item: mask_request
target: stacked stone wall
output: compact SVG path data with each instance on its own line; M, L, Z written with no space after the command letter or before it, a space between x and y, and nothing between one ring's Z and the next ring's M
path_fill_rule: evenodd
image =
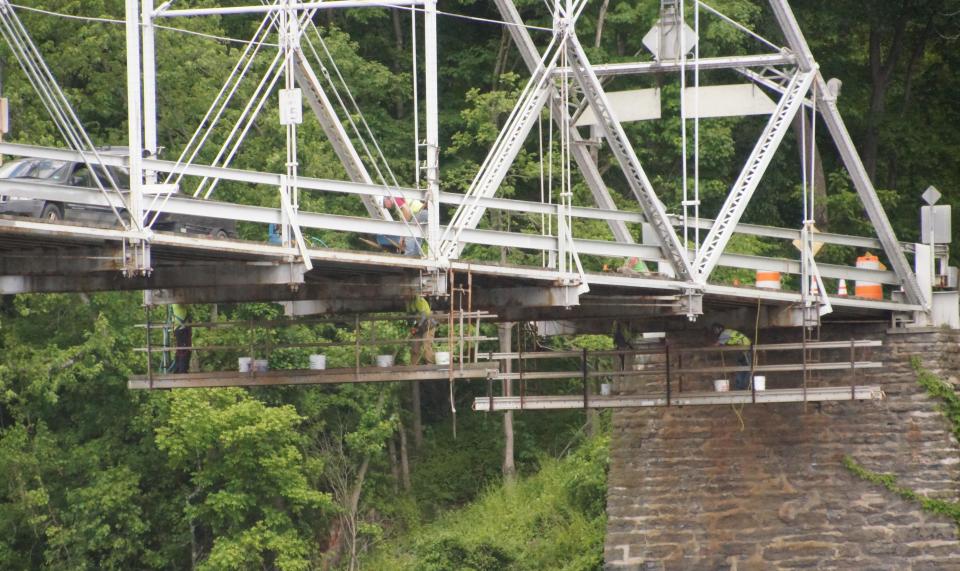
M896 334L875 328L835 328L824 329L824 338L883 338L884 347L871 350L868 359L884 361L884 369L858 372L857 384L881 384L887 397L884 401L761 405L745 405L741 412L743 426L732 406L718 406L621 410L614 413L608 496L608 524L605 551L606 568L613 570L881 569L901 570L960 569L960 543L955 522L947 517L923 511L917 502L904 500L885 489L852 475L841 463L848 455L870 471L896 474L900 484L935 498L960 500L960 450L949 423L917 381L909 360L917 355L926 368L955 383L960 369L960 332L932 330ZM764 342L788 340L789 333L761 332ZM820 378L825 385L845 381L844 375ZM798 381L794 379L772 379L773 385Z

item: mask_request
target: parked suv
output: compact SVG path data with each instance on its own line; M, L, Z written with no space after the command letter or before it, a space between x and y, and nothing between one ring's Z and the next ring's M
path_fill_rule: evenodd
M84 162L79 162L32 158L23 158L4 163L0 168L0 214L12 214L40 218L54 222L63 220L93 223L101 225L113 225L117 223L116 216L109 207L29 197L22 187L8 196L4 194L4 181L11 180L88 188L96 188L95 175L106 189L110 187L102 166L94 164L89 167ZM162 213L152 227L156 230L208 235L221 238L236 237L235 221L200 216ZM124 193L129 186L129 174L123 167L107 166L109 174ZM126 216L126 212L121 210L121 215Z

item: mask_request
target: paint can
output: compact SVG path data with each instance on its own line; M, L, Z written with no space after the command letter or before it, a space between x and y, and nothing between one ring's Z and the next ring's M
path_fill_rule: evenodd
M269 370L269 363L268 359L255 359L253 362L253 370L256 372L265 372Z
M757 288L780 290L781 288L781 273L774 271L769 271L757 270L756 275L756 280L755 284Z
M382 368L391 367L394 365L394 355L376 355L376 362L377 366Z
M435 364L440 365L450 365L450 352L435 352Z
M754 378L754 389L757 391L764 391L766 388L766 380L765 376L760 375L756 375Z
M611 392L611 384L609 383L602 383L600 386L600 395L603 396L610 396Z
M714 381L714 387L716 392L725 392L729 391L729 379L719 379Z
M250 372L252 363L253 361L252 357L239 357L238 360L238 366L239 372Z

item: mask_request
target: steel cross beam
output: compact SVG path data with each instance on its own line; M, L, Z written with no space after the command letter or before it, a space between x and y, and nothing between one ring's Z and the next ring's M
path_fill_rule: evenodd
M899 246L895 233L884 211L872 182L868 175L836 105L836 98L830 92L823 77L816 68L813 56L787 0L770 0L771 6L791 50L796 54L800 68L815 73L817 89L820 95L817 106L839 151L865 209L889 260L901 282L908 299L912 303L921 305L929 312L931 300L926 299L907 260Z
M570 151L598 207L609 210L617 210L616 206L597 167L584 143L583 137L571 122L569 129ZM540 55L515 6L511 0L494 0L503 19L510 24L507 28L524 62L531 73L536 70L540 62ZM634 243L633 236L623 221L607 219L608 226L618 242ZM562 118L566 109L556 98L556 87L551 84L550 101L555 121L560 129L564 128Z
M702 246L698 257L695 263L697 278L701 283L705 283L718 262L738 223L774 154L792 122L814 78L814 72L800 69L794 74L786 90L729 194Z
M621 125L614 115L612 107L575 34L569 34L566 46L568 57L573 73L593 111L606 138L625 175L630 187L659 238L663 251L680 279L690 282L694 282L694 275L687 257L687 252L681 243L668 218L665 211L640 163L638 158Z

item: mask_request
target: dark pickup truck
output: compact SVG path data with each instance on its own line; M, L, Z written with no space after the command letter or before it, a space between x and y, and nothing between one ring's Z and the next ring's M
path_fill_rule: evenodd
M63 220L102 225L117 225L116 214L107 206L83 204L64 200L53 200L49 198L31 197L21 184L16 190L8 188L6 193L3 184L8 181L29 182L85 188L96 188L95 175L105 188L110 188L106 174L100 165L89 167L84 163L49 159L25 158L11 161L0 166L0 214L10 214L40 218L54 222ZM161 213L153 225L153 230L205 235L221 238L236 238L236 221L199 216ZM129 175L123 167L108 166L109 174L123 193L129 186Z

